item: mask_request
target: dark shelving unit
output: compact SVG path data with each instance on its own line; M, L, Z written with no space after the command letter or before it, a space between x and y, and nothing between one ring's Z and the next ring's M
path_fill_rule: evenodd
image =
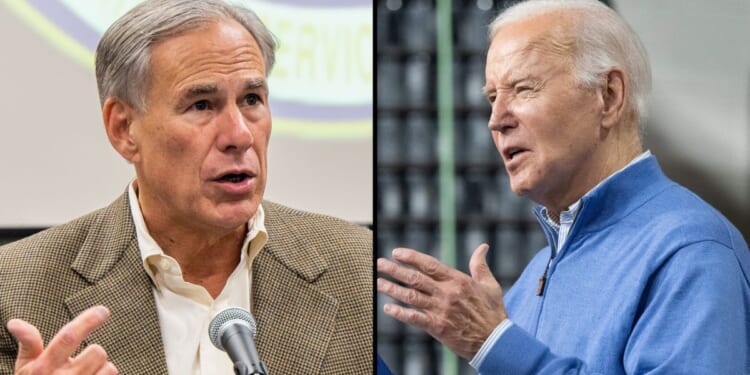
M436 5L434 0L376 0L377 46L377 114L376 118L377 150L377 256L387 256L394 247L411 247L440 258L444 247L440 243L440 209L439 158L437 80L437 47L435 31ZM506 289L512 285L529 259L545 245L544 237L533 215L531 202L516 196L511 192L502 162L493 144L487 124L491 110L482 93L487 43L487 27L499 10L510 3L506 1L454 0L452 4L453 39L453 139L447 143L452 144L455 199L455 256L457 268L467 272L470 254L482 241L492 246L487 258L495 275ZM378 295L377 329L378 351L397 374L437 374L445 372L441 365L442 347L422 331L401 324L383 313L382 306L389 298ZM465 374L476 373L462 360L458 373Z

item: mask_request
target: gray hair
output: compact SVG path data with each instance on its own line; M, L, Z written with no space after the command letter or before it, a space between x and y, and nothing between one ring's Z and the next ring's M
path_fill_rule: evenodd
M529 0L517 4L509 8L496 17L489 27L490 41L506 25L535 16L562 11L572 11L579 17L575 20L574 39L574 52L573 61L576 78L579 84L588 87L594 87L602 84L604 79L603 74L614 67L619 67L625 71L631 89L628 98L641 132L647 109L647 99L651 90L651 71L646 51L639 37L623 18L610 8L596 0Z
M241 24L254 37L260 48L266 70L266 75L270 74L275 60L276 43L272 34L253 11L238 5L230 5L220 0L148 0L133 8L108 28L97 46L95 67L100 100L102 106L108 97L120 97L141 112L146 109L146 97L150 82L150 67L151 47L161 41L200 28L211 22L233 20Z

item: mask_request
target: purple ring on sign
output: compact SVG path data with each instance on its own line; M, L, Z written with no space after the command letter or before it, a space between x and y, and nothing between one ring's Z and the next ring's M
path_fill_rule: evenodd
M304 120L340 122L347 121L359 121L368 118L372 118L373 112L372 105L339 106L333 105L314 105L303 103L287 101L275 101L272 99L269 101L271 110L274 115L279 114L286 118Z
M91 51L95 51L96 47L101 36L97 31L90 27L58 0L28 0L28 4L30 5L52 22L60 29L65 30L71 37Z

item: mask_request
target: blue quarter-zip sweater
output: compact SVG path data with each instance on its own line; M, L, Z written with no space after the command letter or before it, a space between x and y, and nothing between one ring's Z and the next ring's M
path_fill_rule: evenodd
M508 313L514 324L500 336L479 366L479 373L486 374L750 374L750 252L740 233L718 212L694 194L667 178L653 156L635 163L610 178L582 198L580 211L567 240L550 263L542 296L537 295L538 283L550 259L550 247L540 250L504 298ZM554 246L553 229L546 227L548 242ZM550 225L540 220L543 227Z

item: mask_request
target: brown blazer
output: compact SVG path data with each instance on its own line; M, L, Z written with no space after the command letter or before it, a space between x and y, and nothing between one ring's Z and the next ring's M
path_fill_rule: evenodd
M370 231L334 218L299 211L266 201L264 205L269 240L253 263L252 310L258 324L256 344L270 374L371 374L373 370L373 300L372 236ZM12 374L18 345L4 326L9 319L20 318L36 325L47 343L64 324L88 307L99 304L107 306L112 313L109 321L91 335L82 346L94 343L102 345L122 374L167 374L159 323L150 280L143 268L126 193L109 206L70 222L0 248L0 317L3 324L0 330L0 374Z

